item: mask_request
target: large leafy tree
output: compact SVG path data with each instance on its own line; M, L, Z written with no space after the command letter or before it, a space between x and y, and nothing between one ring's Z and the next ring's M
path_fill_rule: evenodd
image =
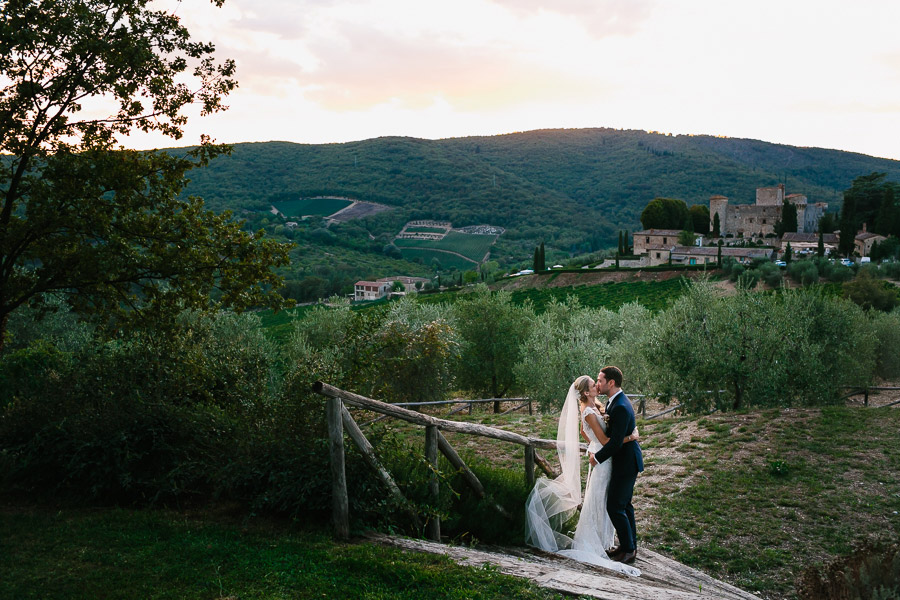
M900 183L886 181L887 174L882 172L874 172L867 175L860 176L854 179L850 188L844 191L844 207L852 206L852 210L841 210L841 230L843 234L845 224L852 226L855 233L865 223L870 231L887 235L900 233L895 228L900 221L900 208L897 204L897 200L900 196Z
M279 281L270 267L287 262L287 249L243 230L228 214L216 215L206 210L199 199L179 199L187 171L226 150L204 137L199 146L184 156L123 150L117 139L132 132L158 132L179 140L186 120L185 107L198 104L203 115L223 109L222 100L235 86L233 61L215 62L213 45L194 41L175 15L151 9L149 0L0 0L0 150L4 155L0 164L0 346L9 314L25 304L40 305L48 292L63 295L75 309L117 314L128 318L169 315L185 307L204 308L228 306L240 309L281 300L273 291ZM111 107L99 114L99 106Z
M640 218L642 225L645 229L657 228L658 229L682 229L686 222L692 222L690 212L684 200L658 197L650 201L643 211Z
M474 293L463 295L453 307L453 323L459 337L460 347L460 359L458 377L458 384L463 389L495 398L504 397L516 383L514 368L521 356L523 342L528 336L533 325L534 315L530 306L521 307L513 304L510 293L502 291L493 293L484 285L479 285ZM495 412L499 407L499 403L495 403Z
M703 235L709 234L710 224L710 212L708 207L700 204L696 204L691 206L689 210L692 220L693 232Z

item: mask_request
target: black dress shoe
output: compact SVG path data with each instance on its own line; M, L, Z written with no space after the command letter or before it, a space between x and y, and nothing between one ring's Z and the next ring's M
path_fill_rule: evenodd
M618 561L616 562L621 562L625 564L632 564L635 562L636 554L636 549L629 552L623 553L619 559L613 559Z

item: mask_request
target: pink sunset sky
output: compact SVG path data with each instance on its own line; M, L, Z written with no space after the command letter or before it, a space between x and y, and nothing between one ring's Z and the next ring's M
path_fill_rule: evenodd
M203 132L222 142L283 140L304 143L344 142L388 135L439 138L497 134L543 128L605 127L750 138L792 145L826 147L900 160L900 8L900 2L865 0L759 0L752 2L709 0L460 0L449 2L390 0L228 0L220 10L205 0L155 0L155 8L177 13L197 39L216 43L218 57L237 60L239 88L228 97L229 111L208 117L192 117L182 141L136 136L122 141L135 148L195 144Z

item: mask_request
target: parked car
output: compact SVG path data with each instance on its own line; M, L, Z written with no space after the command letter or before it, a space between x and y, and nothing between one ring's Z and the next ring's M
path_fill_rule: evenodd
M776 260L774 264L779 267L786 267L786 263L787 264L784 260Z
M840 261L841 264L848 267L853 265L853 261L851 259L847 258L841 258Z

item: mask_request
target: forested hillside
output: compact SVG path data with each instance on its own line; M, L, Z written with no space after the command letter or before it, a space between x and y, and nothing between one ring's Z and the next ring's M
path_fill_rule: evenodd
M451 221L455 227L488 223L506 228L490 253L501 269L529 265L534 246L546 242L548 260L561 263L566 257L615 246L619 229L638 230L640 212L656 196L683 199L688 205L708 203L709 196L720 193L739 203L754 202L756 188L785 182L788 193L803 193L812 201L825 201L836 211L853 178L876 171L888 173L888 180L900 181L900 162L833 150L793 147L752 140L680 135L674 136L630 130L578 129L574 130L543 130L497 136L428 140L392 137L339 144L306 145L283 142L235 144L232 155L216 158L209 167L190 172L191 181L185 193L201 196L215 210L232 209L273 234L278 224L265 213L273 201L316 195L335 195L379 202L395 208L375 216L327 228L321 222L307 223L287 237L298 245L288 279L300 282L314 275L328 284L319 289L343 291L352 279L396 274L398 268L409 274L427 274L430 265L395 261L389 265L380 258L399 258L390 242L408 219L430 218ZM342 282L334 281L335 257L343 272Z
M277 142L235 145L233 156L217 158L209 168L192 173L188 193L203 196L213 208L256 208L266 206L273 196L322 193L353 196L404 208L416 216L452 220L455 226L489 223L506 227L513 236L568 237L566 230L576 230L587 238L590 229L610 225L610 231L600 232L605 243L614 243L617 228L634 230L639 224L639 214L648 201L657 196L681 198L689 204L707 203L710 195L723 194L737 202L753 202L756 187L785 183L789 192L805 193L812 201L826 201L836 208L842 193L856 176L876 171L888 172L890 180L900 180L900 162L841 151L787 146L752 140L694 136L678 136L608 129L574 130L544 130L499 136L425 140L409 138L381 138L341 144L308 145ZM584 220L601 218L585 229Z

